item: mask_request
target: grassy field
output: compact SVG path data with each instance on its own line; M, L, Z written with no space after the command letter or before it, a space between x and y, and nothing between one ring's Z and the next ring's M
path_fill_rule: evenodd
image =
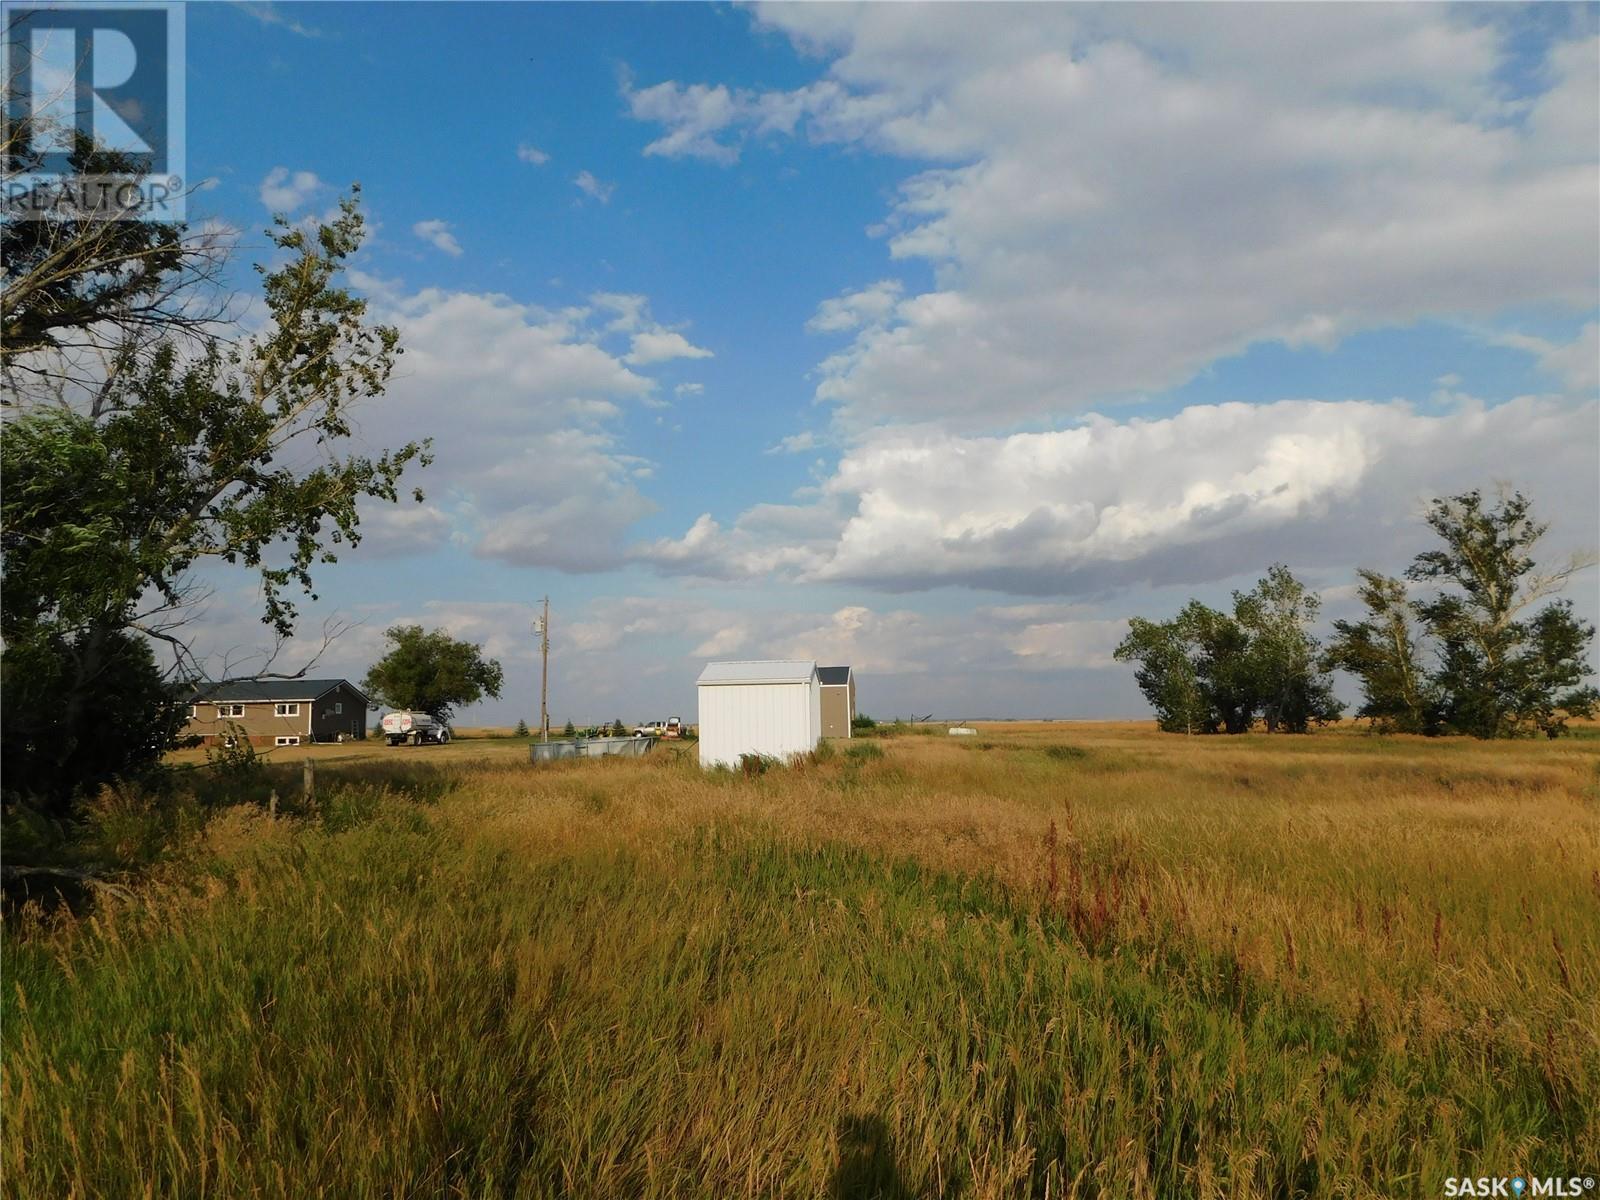
M318 811L270 821L256 808L229 809L131 893L78 920L12 918L6 938L0 1147L8 1196L1152 1197L1441 1196L1446 1176L1600 1174L1600 739L1487 744L1369 737L1346 728L1306 737L1185 739L1134 725L986 726L975 739L909 735L839 744L823 761L751 777L700 774L686 747L664 747L645 760L595 760L531 769L516 742L391 751L381 746L322 748Z

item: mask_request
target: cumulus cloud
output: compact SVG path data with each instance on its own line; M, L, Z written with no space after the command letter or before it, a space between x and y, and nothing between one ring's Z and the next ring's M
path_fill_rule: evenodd
M1490 317L1519 304L1548 303L1591 312L1597 300L1596 147L1600 142L1595 38L1583 21L1549 45L1530 96L1509 95L1502 79L1519 37L1490 15L1439 7L1278 6L1241 25L1178 6L1030 7L1004 21L963 6L768 6L760 19L827 61L825 77L796 91L753 94L674 81L628 92L633 115L666 126L652 151L727 161L742 137L759 130L864 146L926 165L904 181L882 228L891 258L931 266L936 283L918 294L896 294L894 283L822 304L812 328L854 336L820 365L817 392L850 431L896 420L937 418L972 428L1045 419L1112 397L1161 390L1258 341L1329 347L1351 332L1447 313Z
M806 327L813 332L836 332L853 331L863 327L880 325L894 314L904 287L898 280L890 279L877 282L864 289L823 301Z
M724 527L708 513L700 514L683 536L636 544L629 548L629 557L666 573L729 581L759 579L771 575L793 580L813 578L827 563L843 520L831 498L811 505L758 504L740 515L731 527Z
M626 529L654 508L640 488L652 465L624 448L618 433L628 406L651 403L660 387L625 355L638 333L659 330L644 296L601 294L585 305L554 309L521 303L502 295L430 289L409 292L401 284L357 272L352 279L371 299L374 318L397 325L405 352L382 398L355 413L371 435L380 429L386 440L433 437L435 462L420 478L441 515L391 530L390 553L440 544L446 515L453 535L477 555L520 566L547 566L573 572L594 572L624 563Z
M829 80L787 92L729 89L726 85L683 84L673 80L635 90L630 77L624 80L623 93L633 118L666 126L667 132L646 145L643 154L668 158L694 158L728 167L739 160L743 144L751 135L793 135L807 119L820 129L834 124L852 103L847 91Z
M618 541L630 525L656 508L640 493L635 482L648 467L642 460L619 452L614 437L604 432L566 429L524 437L517 453L502 460L479 477L476 491L490 501L492 519L486 520L474 552L480 556L522 566L550 566L573 573L603 571L619 565Z
M550 155L532 144L524 142L517 147L516 155L520 161L534 165L545 165L550 159Z
M673 393L679 397L703 395L705 389L703 383L693 382L685 382L675 385Z
M395 504L380 504L362 507L360 530L361 540L353 555L365 560L400 557L432 552L445 544L452 530L452 523L448 515L436 504L414 502L408 494Z
M463 250L453 233L449 223L438 219L431 219L415 223L412 227L413 234L443 252L453 257L461 257Z
M658 329L636 333L632 338L631 348L624 361L637 366L678 359L701 359L713 357L712 352L692 344L680 333Z
M587 170L582 170L573 179L574 186L603 205L609 203L616 188L616 184L604 182Z
M796 434L785 436L764 451L768 455L806 452L816 448L822 443L813 431L803 431Z
M1284 402L1193 406L1167 418L1118 421L1093 415L1073 429L984 437L927 426L883 428L849 446L813 503L752 508L728 528L703 514L683 536L636 546L634 556L664 571L735 580L775 573L802 581L853 584L894 591L958 585L1022 594L1086 596L1133 585L1193 584L1229 578L1277 560L1342 567L1408 556L1419 540L1418 513L1425 498L1503 477L1525 484L1544 512L1565 519L1570 536L1593 537L1592 504L1600 482L1593 437L1600 406L1527 396L1492 408L1468 399L1442 412L1423 412L1404 402Z
M315 173L307 170L292 171L281 165L271 169L259 185L259 196L261 203L273 212L291 213L308 202L327 187Z
M645 147L644 154L668 157L693 157L721 163L731 163L739 156L736 149L717 140L716 135L740 119L741 102L724 86L691 85L687 87L668 82L638 91L625 90L632 115L638 119L666 125L670 131Z
M606 327L607 332L632 332L651 324L648 317L648 298L644 295L628 293L607 293L601 292L592 294L589 299L595 307L610 314Z

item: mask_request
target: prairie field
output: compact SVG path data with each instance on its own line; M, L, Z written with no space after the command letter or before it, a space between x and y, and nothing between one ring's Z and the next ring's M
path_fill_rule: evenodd
M1371 737L1346 726L1302 737L1182 738L1132 724L987 725L969 739L912 731L827 745L816 760L755 775L700 772L690 746L663 745L646 758L528 766L524 742L483 740L434 749L319 748L317 804L224 807L133 884L78 915L11 912L6 929L0 1148L9 1197L669 1197L1437 1197L1454 1175L1600 1175L1600 737L1504 743ZM249 786L292 795L300 767L287 755ZM107 829L139 803L127 796L104 801Z

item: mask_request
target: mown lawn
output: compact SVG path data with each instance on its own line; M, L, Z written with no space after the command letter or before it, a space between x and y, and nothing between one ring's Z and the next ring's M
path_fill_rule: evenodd
M639 762L596 760L533 770L515 759L369 755L323 764L319 812L271 821L254 809L231 809L133 891L79 920L11 917L6 936L1 1144L7 1195L28 1196L1439 1196L1447 1175L1597 1173L1600 1157L1600 742L1481 744L1371 738L1346 729L1298 738L1181 739L1133 725L988 727L974 740L910 735L839 746L825 761L754 777L700 774L680 747Z

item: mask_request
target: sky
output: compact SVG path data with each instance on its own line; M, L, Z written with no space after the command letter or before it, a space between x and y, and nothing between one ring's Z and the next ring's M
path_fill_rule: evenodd
M419 622L480 643L506 668L504 696L458 713L462 725L535 720L539 697L533 613L550 596L552 720L694 716L694 678L711 659L799 657L855 665L861 710L876 715L1134 717L1148 713L1128 669L1110 658L1130 615L1165 618L1193 595L1218 604L1280 560L1324 595L1324 619L1353 615L1357 566L1398 573L1429 541L1420 516L1429 497L1511 482L1551 521L1551 556L1600 543L1600 7L1448 5L304 5L190 5L186 80L190 218L238 230L240 265L266 254L270 215L316 221L356 182L373 233L349 272L375 318L398 326L404 353L386 394L359 411L356 449L434 438L423 503L369 509L362 544L316 572L317 595L274 669L301 665L328 619L352 623L311 672L361 679L392 623ZM251 577L221 570L195 636L215 668L246 669L270 642ZM1583 616L1600 617L1593 571L1568 592Z

